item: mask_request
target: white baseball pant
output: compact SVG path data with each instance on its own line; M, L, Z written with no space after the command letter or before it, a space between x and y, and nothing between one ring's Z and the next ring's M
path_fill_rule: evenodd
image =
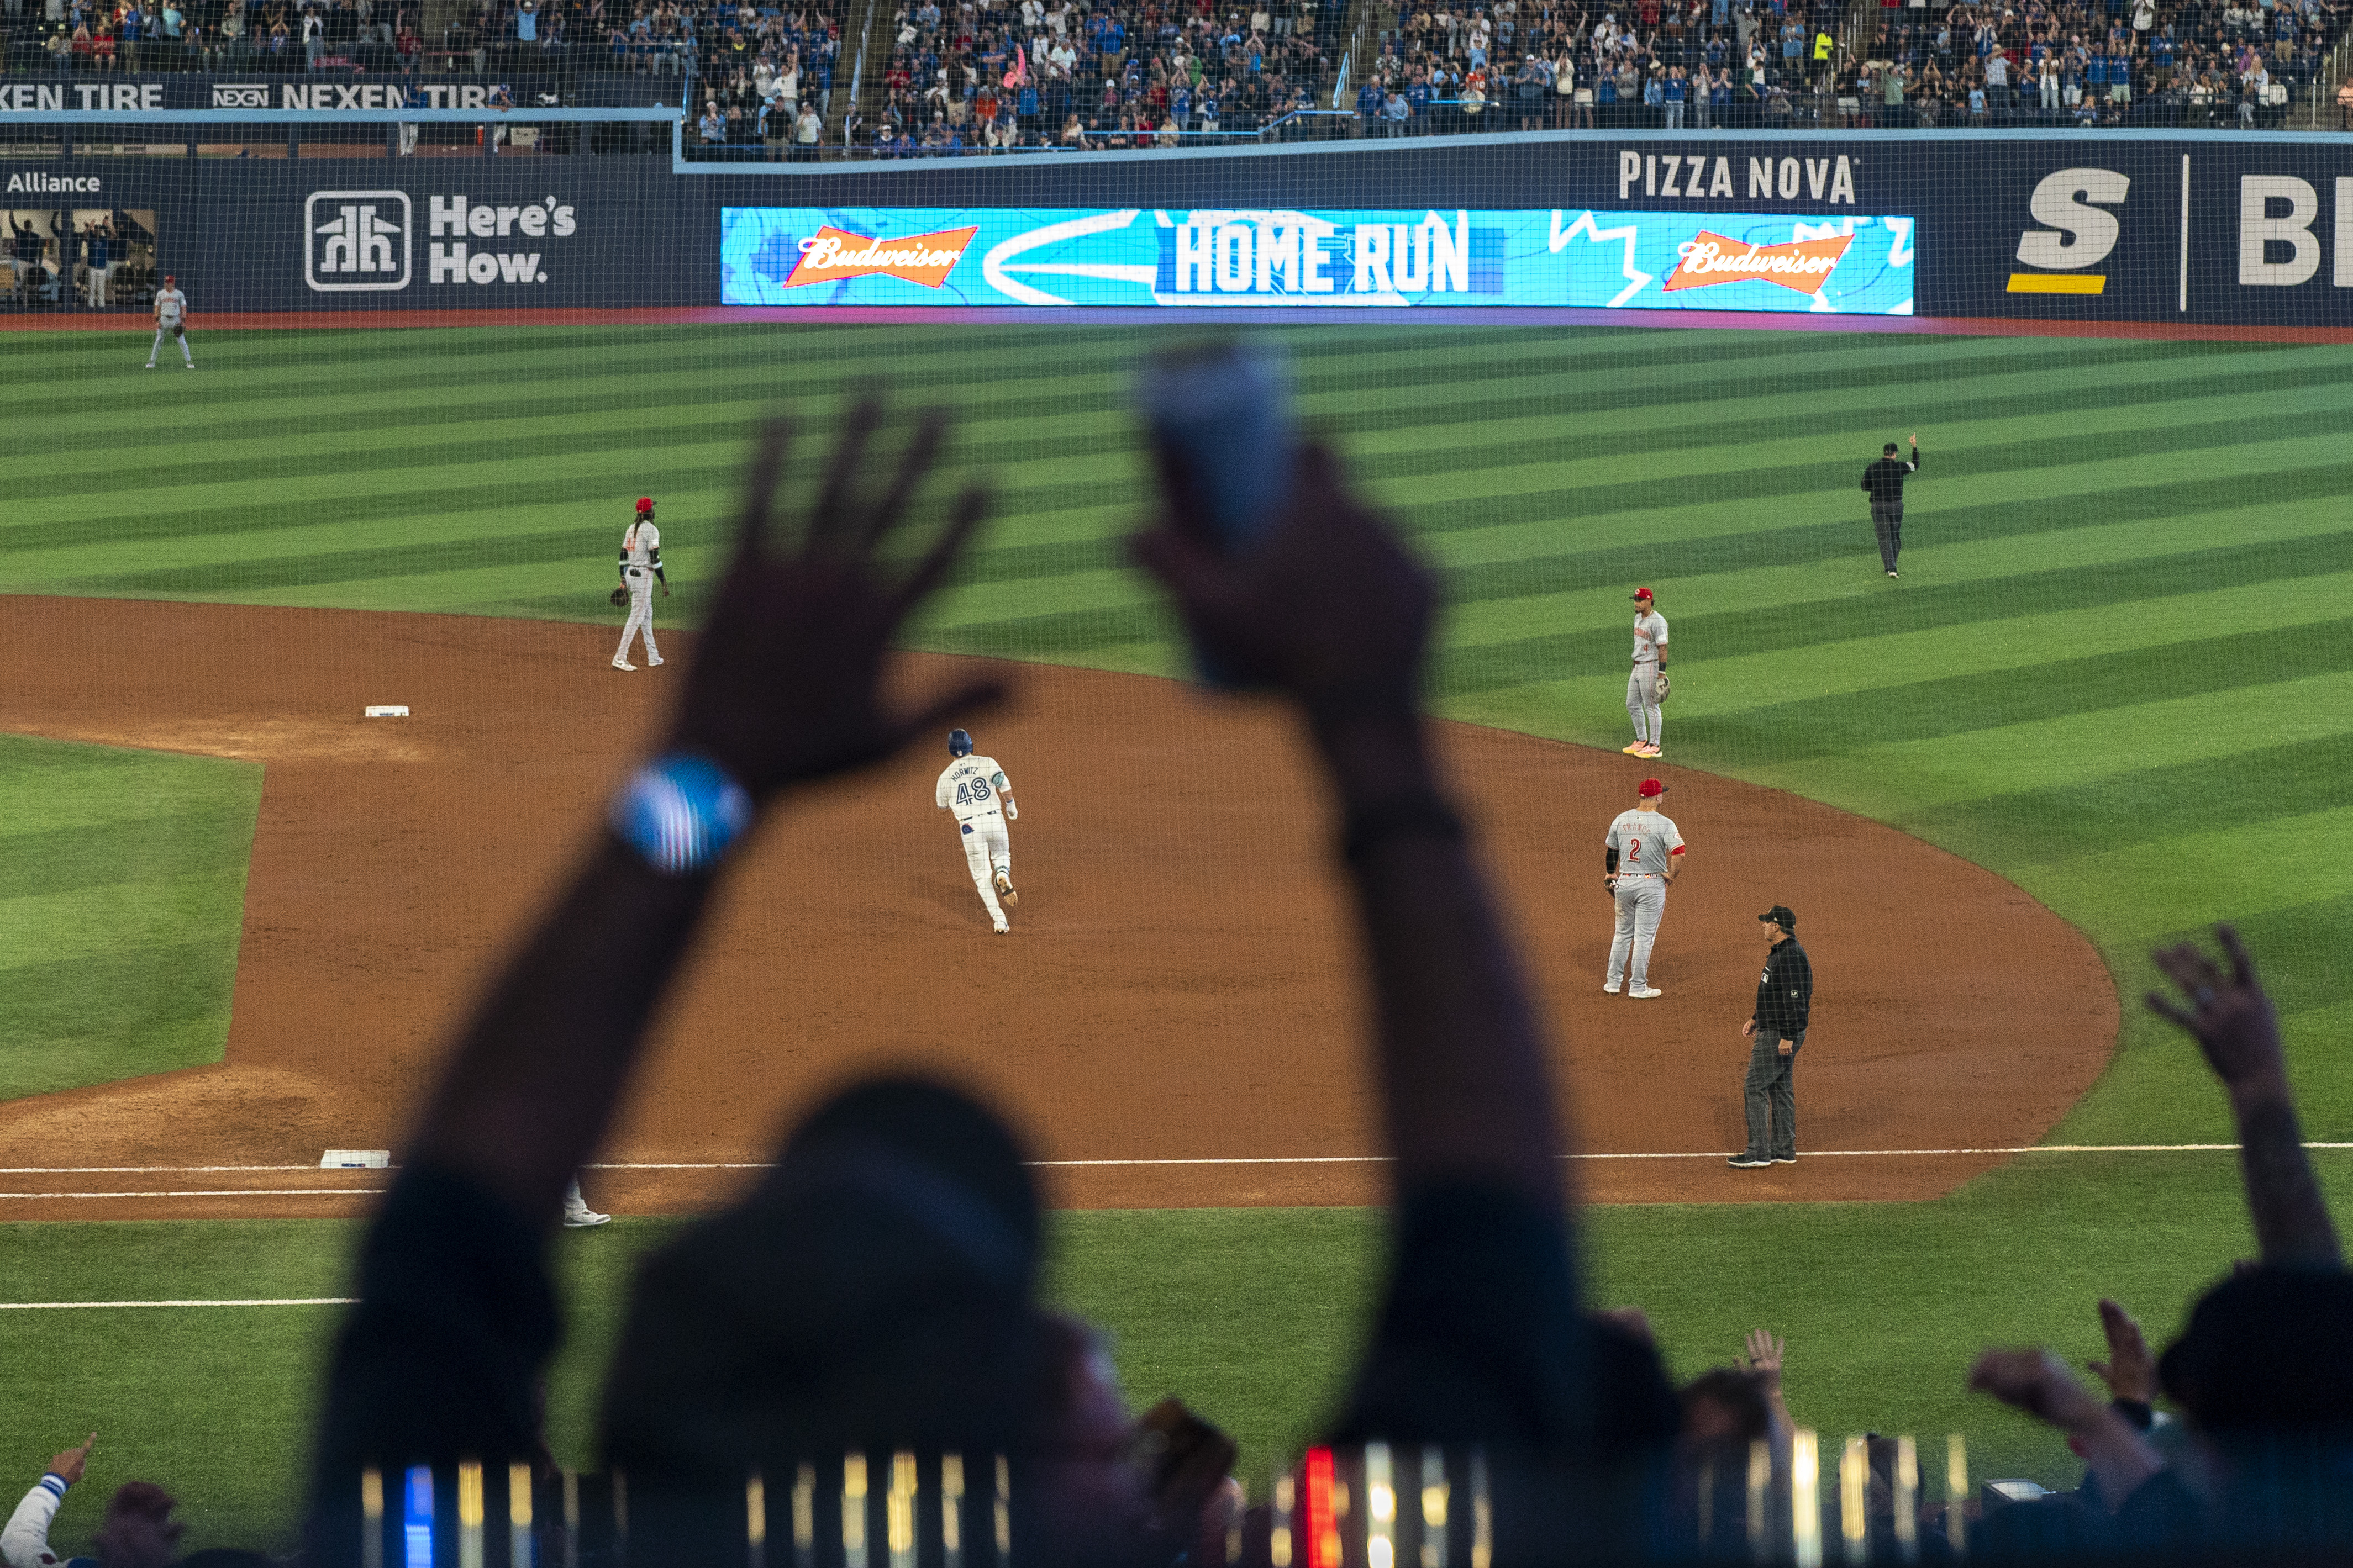
M632 637L641 637L646 658L649 663L660 658L653 632L651 599L655 580L649 569L632 566L626 570L626 582L629 595L629 608L616 659L627 662Z
M1648 987L1648 966L1664 909L1666 890L1663 878L1655 875L1620 876L1614 891L1616 919L1607 978L1614 985L1627 977L1630 956L1631 970L1630 989L1641 990Z
M994 882L995 874L1001 871L1010 878L1009 832L1000 811L991 810L960 823L961 835L970 873L994 923L1005 923Z
M1662 745L1662 715L1657 697L1658 667L1654 662L1645 661L1633 664L1627 690L1627 708L1633 724L1635 739L1639 742Z

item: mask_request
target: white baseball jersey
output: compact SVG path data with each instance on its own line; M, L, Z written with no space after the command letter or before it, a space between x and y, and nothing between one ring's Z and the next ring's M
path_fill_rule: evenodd
M951 810L959 823L1000 812L998 797L1010 793L1010 785L1005 774L992 758L976 754L955 760L940 774L935 792L935 805Z
M184 292L175 287L163 289L154 297L159 324L167 327L177 325L182 321L188 301Z
M647 568L652 563L659 545L659 532L655 524L649 520L633 523L625 532L622 547L628 567Z
M1637 664L1658 662L1658 648L1669 642L1669 625L1664 618L1652 610L1637 616L1634 623L1633 662Z
M1675 823L1662 813L1630 809L1620 813L1612 822L1604 842L1619 852L1618 873L1620 878L1662 876L1671 857L1683 852L1684 845Z

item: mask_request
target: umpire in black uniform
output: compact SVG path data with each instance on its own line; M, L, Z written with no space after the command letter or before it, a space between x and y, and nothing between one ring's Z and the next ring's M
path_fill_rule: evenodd
M1753 1040L1745 1087L1746 1149L1728 1163L1736 1168L1751 1169L1795 1162L1794 1063L1808 1027L1813 983L1809 958L1794 935L1795 915L1787 906L1778 905L1757 918L1765 926L1769 951L1757 993L1755 1010L1741 1033Z
M1891 441L1884 445L1883 457L1865 468L1860 487L1868 493L1874 530L1887 577L1898 577L1897 560L1900 553L1905 480L1919 468L1920 459L1916 432L1910 438L1911 454L1908 461L1898 458L1898 446Z

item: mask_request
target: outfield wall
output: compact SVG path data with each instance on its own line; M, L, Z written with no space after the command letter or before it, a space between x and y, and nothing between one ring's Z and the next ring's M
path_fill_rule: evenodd
M163 258L203 311L786 305L1103 305L1189 308L1554 304L2290 327L2353 325L2353 138L2200 137L1567 135L1195 154L1120 154L763 169L585 156L230 162L87 157L0 163L9 208L153 210ZM829 267L802 267L830 230Z

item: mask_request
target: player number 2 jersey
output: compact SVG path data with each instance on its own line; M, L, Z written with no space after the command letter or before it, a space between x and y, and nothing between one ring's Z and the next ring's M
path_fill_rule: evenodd
M1619 851L1619 876L1663 876L1670 857L1684 846L1676 824L1661 813L1630 809L1620 814L1611 824L1605 840L1607 846Z
M1009 792L1008 778L992 758L976 754L954 761L940 776L935 792L935 805L951 810L958 822L1001 811L998 797Z

